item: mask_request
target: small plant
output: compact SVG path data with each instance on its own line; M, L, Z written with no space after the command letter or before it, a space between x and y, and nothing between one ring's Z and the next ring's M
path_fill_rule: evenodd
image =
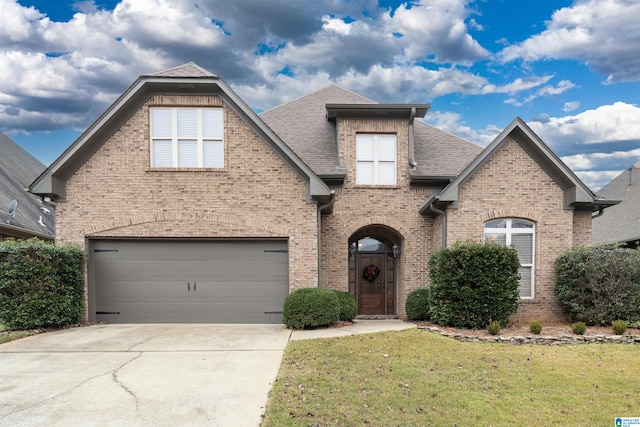
M576 322L572 324L571 323L571 328L574 334L580 335L584 335L587 329L586 323L582 322Z
M409 294L406 301L406 312L409 320L417 320L419 321L430 320L429 303L430 293L428 288L424 288L413 291Z
M625 333L628 325L626 321L622 320L617 320L612 323L612 329L615 335L621 335Z
M530 323L530 332L537 335L541 333L542 329L542 325L540 321L536 320L535 320Z
M501 323L498 321L493 321L488 325L487 329L490 335L497 335L499 332L501 327Z
M289 329L300 329L321 327L336 324L340 319L340 302L335 292L331 290L322 288L301 288L290 293L285 300L283 312L283 322Z

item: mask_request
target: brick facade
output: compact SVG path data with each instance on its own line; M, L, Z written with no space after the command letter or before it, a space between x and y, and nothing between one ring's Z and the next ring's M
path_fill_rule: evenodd
M447 244L470 238L478 241L484 239L484 222L499 218L522 218L535 223L535 236L534 297L531 301L523 298L520 312L514 316L514 320L530 321L536 319L546 321L563 321L565 317L554 295L555 278L554 263L557 257L575 244L584 244L590 241L590 212L577 212L564 208L563 191L553 180L524 150L515 140L510 139L460 188L459 208L447 210L448 226Z
M62 243L76 243L84 246L87 238L108 237L153 238L165 237L184 238L287 238L289 245L289 280L290 290L317 285L317 226L316 205L306 203L306 183L287 165L229 108L217 96L153 96L68 179L66 186L66 200L57 203L57 242ZM204 169L150 169L149 106L224 106L225 166L224 170Z

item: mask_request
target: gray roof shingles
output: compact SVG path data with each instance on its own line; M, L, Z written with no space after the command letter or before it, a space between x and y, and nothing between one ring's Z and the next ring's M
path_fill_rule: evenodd
M52 206L46 206L39 202L39 198L27 192L25 188L45 169L44 165L24 150L0 131L0 228L8 225L7 221L9 217L8 209L13 200L17 200L19 204L15 216L9 225L20 229L25 232L38 234L53 238L55 233L54 226L54 210ZM46 215L40 208L46 207L51 213ZM41 219L44 225L38 224Z
M271 129L275 131L314 171L317 175L324 176L343 173L338 167L338 159L335 123L326 119L326 104L374 104L376 102L333 85L261 113L260 116ZM455 176L482 151L480 147L440 130L421 121L416 121L414 126L415 144L415 158L419 166L411 174L420 176Z
M613 200L622 200L619 204L606 208L602 216L593 219L593 234L592 239L594 244L599 244L619 242L634 242L640 240L640 160L633 166L628 168L597 192L598 196Z

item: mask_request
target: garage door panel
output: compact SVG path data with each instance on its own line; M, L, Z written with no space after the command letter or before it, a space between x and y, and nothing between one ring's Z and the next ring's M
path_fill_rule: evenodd
M96 320L114 323L280 323L282 319L282 307L288 292L288 258L286 241L230 241L105 240L92 242L92 257L94 284Z

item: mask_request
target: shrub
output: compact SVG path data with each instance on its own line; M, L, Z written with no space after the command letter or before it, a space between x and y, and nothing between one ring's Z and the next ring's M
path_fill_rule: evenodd
M340 291L334 290L334 292L338 298L340 309L339 321L351 321L356 317L357 313L357 305L356 301L354 297L351 293L344 291Z
M498 321L493 321L488 325L487 329L490 335L497 335L499 332L501 327L501 323Z
M413 291L409 294L407 298L405 307L407 316L409 320L430 320L429 304L430 292L428 288L424 288Z
M555 291L559 303L572 315L573 319L591 324L607 325L618 319L634 322L640 320L640 251L636 250L615 248L614 249L581 247L572 249L564 253L556 260L555 267L557 275Z
M612 329L615 335L621 335L625 333L627 329L627 322L623 320L617 320L612 323Z
M83 250L72 245L60 246L33 238L25 241L8 240L0 243L0 320L10 329L31 329L45 327L58 327L78 323L84 310L83 298L84 288L84 267L85 255Z
M450 247L439 250L433 253L429 260L430 275L432 282L430 289L429 310L432 321L439 324L458 327L484 328L492 319L506 325L510 316L517 311L519 300L519 259L515 249L490 243L457 242Z
M283 317L283 322L288 328L295 329L299 329L319 327L332 325L339 321L340 317L340 305L338 297L334 291L320 288L304 288L294 291L288 295L284 302Z
M542 330L542 325L540 321L535 320L530 323L530 332L534 334L540 334Z
M580 335L584 335L587 329L587 327L585 323L580 321L572 324L571 323L571 328L574 334Z

